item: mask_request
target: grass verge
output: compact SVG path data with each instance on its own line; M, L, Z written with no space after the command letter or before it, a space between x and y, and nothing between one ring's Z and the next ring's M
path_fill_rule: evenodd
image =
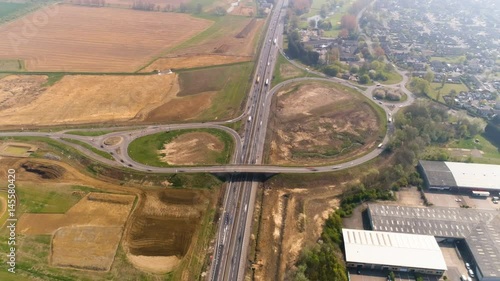
M110 160L114 160L114 158L108 153L98 149L84 142L77 140L65 138L62 139L62 140L76 144L81 146L89 150L98 155Z
M152 166L161 167L170 167L171 165L160 160L160 154L157 152L162 149L164 144L172 141L177 137L183 134L193 132L205 132L213 135L219 138L224 144L224 149L222 152L209 156L218 164L225 164L229 163L234 147L234 142L231 136L225 132L215 129L194 129L192 130L179 130L167 132L163 132L142 137L137 139L130 143L128 150L129 156L134 160L140 163Z

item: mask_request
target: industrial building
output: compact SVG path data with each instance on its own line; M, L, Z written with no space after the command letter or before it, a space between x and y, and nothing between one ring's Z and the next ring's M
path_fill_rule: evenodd
M442 276L447 268L444 258L434 236L424 235L408 234L374 231L370 231L350 229L342 229L343 235L347 267L370 269L411 272L437 275Z
M498 196L498 191L500 191L500 165L481 164L471 163L448 162L436 161L429 161L419 160L419 169L428 189L451 190L463 193L472 194L472 191L481 191L485 194L494 192L493 196Z
M479 281L500 281L500 212L492 210L486 210L459 208L433 207L432 208L397 206L370 204L368 207L368 215L371 227L375 231L385 231L399 233L404 233L432 235L438 240L464 241L467 250L469 254L473 259L472 266Z

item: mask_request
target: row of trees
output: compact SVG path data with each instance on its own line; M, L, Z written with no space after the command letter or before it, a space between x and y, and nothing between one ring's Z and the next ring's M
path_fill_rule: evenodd
M319 55L318 53L311 49L306 48L302 42L301 42L299 33L296 30L288 34L288 48L286 52L289 57L294 59L298 59L305 64L310 65L315 65L318 63Z

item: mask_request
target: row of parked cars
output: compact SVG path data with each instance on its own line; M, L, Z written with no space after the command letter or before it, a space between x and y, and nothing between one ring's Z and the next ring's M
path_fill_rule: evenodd
M465 264L467 270L470 277L466 276L467 275L462 275L460 279L462 280L460 281L472 281L471 277L474 278L475 276L473 270L472 270L470 265L467 261Z

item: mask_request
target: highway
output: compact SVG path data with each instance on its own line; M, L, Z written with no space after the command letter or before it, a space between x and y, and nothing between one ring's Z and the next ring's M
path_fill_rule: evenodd
M250 91L244 112L238 117L228 121L148 126L139 127L101 128L95 130L121 130L98 136L81 136L67 133L69 130L54 132L0 132L0 137L24 136L47 137L73 147L94 160L116 167L124 167L148 173L226 173L230 175L226 188L220 214L218 229L215 239L213 257L208 276L208 280L243 280L247 263L247 258L252 217L258 182L256 174L289 173L315 173L328 172L346 169L362 164L377 157L383 150L376 148L361 157L342 163L327 166L309 167L283 167L262 164L267 125L273 96L283 87L292 83L303 81L335 81L347 87L352 87L363 93L368 99L372 99L372 92L378 85L368 86L366 90L362 91L350 82L336 78L327 78L322 73L311 71L301 64L291 61L295 66L326 78L315 78L309 77L287 80L271 88L274 67L279 54L283 33L283 20L286 10L282 8L288 6L288 0L278 0L268 19L268 28L265 35L256 66L254 81ZM196 128L210 128L222 130L230 134L234 141L235 146L230 165L179 167L153 167L136 162L128 155L129 144L136 139L147 135L175 130ZM397 85L384 86L402 89L407 95L407 100L397 106L379 101L375 103L384 109L388 117L397 112L399 108L411 104L414 100L412 95L405 87L408 77L402 73L404 80ZM98 155L85 147L63 140L65 139L78 140L112 155L115 160L111 160ZM242 136L224 125L240 120L246 123ZM392 123L388 123L389 130L382 143L388 144ZM91 129L81 129L81 131L91 131ZM110 137L116 141L109 143Z

